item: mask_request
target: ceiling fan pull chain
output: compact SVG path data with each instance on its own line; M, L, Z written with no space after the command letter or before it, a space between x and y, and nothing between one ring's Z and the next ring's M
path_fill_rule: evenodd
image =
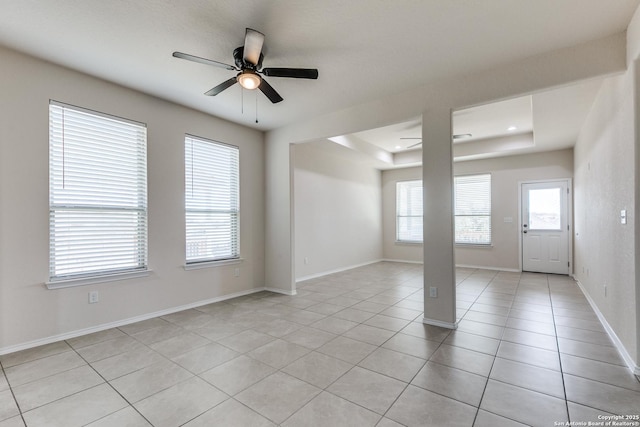
M255 111L256 117L255 122L257 125L258 121L258 100L257 91L256 94L256 98L255 96L256 106Z

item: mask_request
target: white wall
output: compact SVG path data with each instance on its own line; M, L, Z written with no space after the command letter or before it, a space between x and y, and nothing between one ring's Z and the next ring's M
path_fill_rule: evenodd
M640 229L640 216L636 214L640 209L640 97L640 6L636 11L628 28L627 37L627 61L630 72L633 73L634 85L634 100L633 104L634 108L635 163L634 168L634 199L633 211L631 215L631 220L634 225L634 234L635 243L634 248L635 290L635 341L636 345L635 356L631 353L636 366L635 371L635 375L640 375L640 275L637 270L640 263L640 239L636 234L638 229ZM626 286L633 286L633 284L627 282ZM626 333L632 335L632 330ZM630 347L631 344L624 344Z
M455 265L461 265L500 269L519 270L518 187L519 181L573 178L573 149L534 154L520 155L490 159L454 162L454 175L492 173L492 248L455 246ZM383 194L383 232L384 238L383 255L385 259L416 261L422 261L422 245L409 245L395 242L396 233L395 210L395 185L397 181L422 179L422 167L409 168L384 171L382 176ZM511 223L504 223L505 216L514 219Z
M264 286L264 159L263 134L213 117L5 49L0 47L0 204L0 353L52 337L202 301ZM48 104L51 99L147 123L148 132L149 267L152 271L149 277L48 291L44 285L48 278ZM184 214L184 133L196 135L240 146L241 255L244 260L240 265L185 271ZM87 300L88 291L99 291L100 303L88 305ZM234 267L240 267L240 277L233 277Z
M349 150L330 142L298 144L294 145L293 154L294 176L295 276L297 280L380 260L382 255L381 172L364 163L353 160L348 157Z
M635 258L637 225L635 207L638 188L636 159L638 147L638 125L635 121L638 116L638 106L633 104L639 88L635 84L635 67L632 62L628 71L621 76L607 79L598 95L590 113L582 128L574 150L575 176L574 186L575 202L575 275L614 331L637 366L640 362L638 351L638 281ZM626 208L628 219L626 226L620 223L620 212Z

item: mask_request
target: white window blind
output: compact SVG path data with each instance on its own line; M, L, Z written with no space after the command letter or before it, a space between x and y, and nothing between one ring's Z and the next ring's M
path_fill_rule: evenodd
M146 125L50 101L49 110L49 159L50 185L49 194L50 216L50 281L56 281L86 277L92 277L147 269L147 186L146 163Z
M421 180L415 181L405 181L397 182L396 187L396 206L397 214L396 235L397 241L406 242L423 242L423 189Z
M202 262L235 259L239 259L239 149L236 147L187 135L185 139L185 174L186 258L187 264Z
M487 245L491 244L491 174L478 175L456 176L454 180L455 208L455 242L461 244L468 244Z

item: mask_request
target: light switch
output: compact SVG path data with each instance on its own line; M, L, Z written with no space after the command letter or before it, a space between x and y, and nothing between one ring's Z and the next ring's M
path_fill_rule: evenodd
M627 224L627 214L625 209L624 209L620 211L620 223L623 224Z

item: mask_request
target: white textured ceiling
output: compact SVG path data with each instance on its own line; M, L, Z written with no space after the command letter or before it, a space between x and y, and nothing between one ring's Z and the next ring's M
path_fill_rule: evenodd
M246 125L266 130L369 101L450 75L470 73L540 53L593 40L624 31L640 0L321 0L127 0L0 0L0 44L75 69ZM266 34L264 66L319 68L318 81L277 78L269 78L269 82L285 98L281 104L271 105L261 93L257 93L259 124L255 123L256 96L235 86L215 97L203 96L204 92L232 76L234 72L173 58L170 54L177 50L231 64L233 49L243 43L245 26L256 29Z

